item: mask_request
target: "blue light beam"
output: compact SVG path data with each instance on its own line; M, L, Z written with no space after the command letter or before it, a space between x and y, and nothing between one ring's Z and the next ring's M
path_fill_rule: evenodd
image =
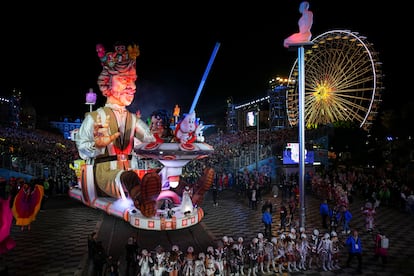
M195 97L192 103L189 113L190 114L194 111L200 95L206 80L215 58L220 46L220 44L221 43L217 42L214 48L213 52L211 56L208 64L204 73L201 81L199 86Z

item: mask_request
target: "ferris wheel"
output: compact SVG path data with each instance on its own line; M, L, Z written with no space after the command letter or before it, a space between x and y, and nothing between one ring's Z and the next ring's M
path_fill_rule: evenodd
M305 127L310 128L342 121L350 121L358 124L361 129L369 130L376 115L381 101L382 79L381 63L378 59L378 53L374 51L371 44L362 36L357 33L346 30L333 30L324 33L314 38L312 47L305 50L304 60L305 64L305 102L304 111ZM298 90L299 86L298 79L298 60L296 59L289 76L289 85L286 94L286 103L289 125L294 126L298 125L298 105L299 95Z

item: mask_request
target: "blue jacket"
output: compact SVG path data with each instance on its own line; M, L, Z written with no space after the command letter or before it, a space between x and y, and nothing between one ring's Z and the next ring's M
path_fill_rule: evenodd
M321 203L320 208L320 214L323 215L329 215L329 207L327 203Z
M359 237L358 237L356 241L353 235L352 235L348 237L346 241L346 245L348 246L350 254L351 253L362 253L362 250L361 241Z
M350 211L348 210L346 210L343 215L344 215L344 217L345 221L350 222L351 218L352 220L352 215Z
M262 216L262 222L266 224L271 224L272 222L272 215L269 213L271 212L265 211Z

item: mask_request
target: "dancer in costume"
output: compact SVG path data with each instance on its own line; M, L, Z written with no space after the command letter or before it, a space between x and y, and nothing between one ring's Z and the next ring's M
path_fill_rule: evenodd
M306 262L308 258L308 253L310 252L311 248L311 247L307 238L307 237L306 233L301 233L299 241L296 245L297 252L299 253L299 262L298 266L300 270L306 270Z
M22 231L26 226L29 231L31 227L31 223L35 220L37 215L40 210L42 200L44 195L44 191L43 186L39 184L35 184L35 180L31 180L30 184L26 183L21 184L21 187L14 200L12 210L16 223L16 225L21 226Z
M151 268L153 265L154 261L151 255L151 252L147 252L149 251L147 249L143 249L141 252L141 255L137 258L139 258L140 274L142 276L152 276L152 273Z
M177 276L180 274L183 263L182 257L182 253L179 248L178 245L173 245L170 252L168 253L166 261L167 263L167 267L168 275L171 276Z
M341 250L343 246L343 242L339 240L339 238L335 230L331 232L332 248L332 255L331 266L333 270L342 268L339 266L340 256Z
M374 222L376 211L371 202L366 202L365 206L361 208L362 212L362 213L365 217L365 227L367 232L372 232L374 228L375 225Z
M321 240L321 241L318 247L318 251L320 258L320 259L322 266L322 270L326 271L334 269L331 267L332 263L332 242L330 238L330 234L329 233L325 233Z
M184 264L182 272L182 274L186 276L190 276L194 275L194 268L196 257L196 256L194 253L194 248L191 246L190 245L187 249L187 253L184 257L183 264Z
M10 206L11 195L6 198L0 196L0 255L4 253L6 253L15 247L16 243L10 235L10 232L13 221L13 215Z

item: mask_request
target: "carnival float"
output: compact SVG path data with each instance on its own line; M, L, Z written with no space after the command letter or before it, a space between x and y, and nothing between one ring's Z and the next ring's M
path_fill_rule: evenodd
M166 116L164 110L158 110L153 112L148 126L156 141L135 143L130 153L124 156L117 153L118 157L114 162L122 162L123 156L132 164L135 169L131 169L137 174L142 184L140 191L140 196L145 196L145 193L151 194L156 205L155 212L149 214L134 201L133 191L128 191L122 183L112 189L119 190L119 196L112 196L105 193L96 183L96 172L94 168L97 158L83 158L75 161L70 165L75 171L78 178L77 184L69 189L69 196L90 207L103 210L110 215L118 217L130 223L133 227L148 230L173 230L185 228L198 224L204 218L204 213L200 205L206 192L210 187L214 178L214 170L210 168L205 168L202 176L194 183L187 183L182 177L184 167L191 161L208 157L214 150L212 146L206 143L203 134L203 123L196 116L195 107L204 84L220 45L217 42L189 112L183 115L182 119L178 120L179 111L177 104L174 111L174 129L170 128L170 118ZM99 44L98 54L102 62L107 62L103 47ZM77 144L79 150L79 139L82 129L73 132L72 138ZM144 179L148 176L153 176L149 182Z

